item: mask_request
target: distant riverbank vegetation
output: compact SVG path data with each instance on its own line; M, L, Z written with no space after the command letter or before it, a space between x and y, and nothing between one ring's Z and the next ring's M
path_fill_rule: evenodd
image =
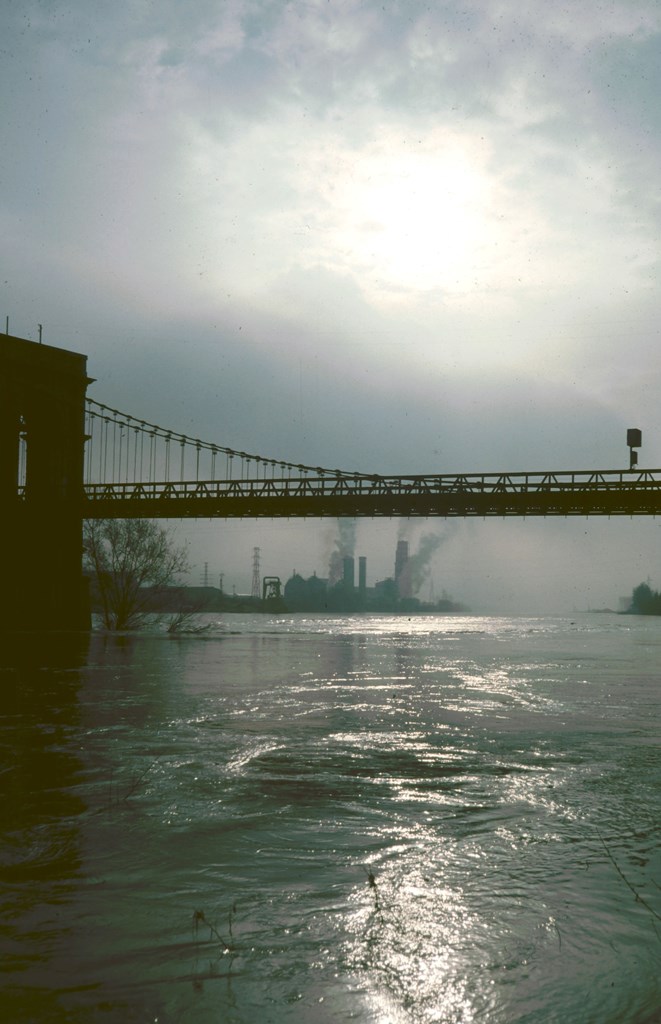
M647 583L642 583L633 590L631 604L628 610L630 614L651 615L661 615L661 593L653 590Z

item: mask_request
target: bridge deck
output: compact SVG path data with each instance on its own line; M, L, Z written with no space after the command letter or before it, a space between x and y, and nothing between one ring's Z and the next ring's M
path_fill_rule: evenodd
M584 471L407 476L383 476L347 474L236 480L213 480L173 482L86 484L83 516L90 518L213 518L354 517L439 517L633 515L661 515L661 470L607 471Z

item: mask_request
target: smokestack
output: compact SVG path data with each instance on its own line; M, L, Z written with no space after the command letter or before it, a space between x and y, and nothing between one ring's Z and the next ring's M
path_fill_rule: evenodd
M359 556L359 588L360 592L364 593L366 589L367 572L366 563L366 556Z
M409 563L409 546L407 541L400 539L397 543L395 563L395 579L397 584L398 594L400 598L408 598L412 597L411 578Z
M348 556L343 559L343 583L346 588L353 590L355 582L354 557Z

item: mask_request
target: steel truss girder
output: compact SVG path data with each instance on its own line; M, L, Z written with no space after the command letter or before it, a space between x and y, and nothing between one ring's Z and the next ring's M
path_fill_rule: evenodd
M126 484L87 485L83 516L90 518L229 518L386 517L628 516L661 514L661 470L638 471L600 471L408 477L333 476L295 478Z

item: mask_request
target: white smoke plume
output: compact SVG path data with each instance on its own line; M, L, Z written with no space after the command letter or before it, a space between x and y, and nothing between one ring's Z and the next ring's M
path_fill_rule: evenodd
M444 534L436 533L427 533L420 538L416 552L409 559L407 567L411 583L411 592L415 595L419 592L425 582L428 578L431 571L433 555L446 538Z
M337 549L342 557L354 556L356 539L356 519L344 517L337 520L338 530L338 536L336 544Z
M331 552L329 560L329 582L331 586L343 578L343 559L350 556L354 557L356 540L356 520L349 517L342 517L337 519L337 531L334 548Z

